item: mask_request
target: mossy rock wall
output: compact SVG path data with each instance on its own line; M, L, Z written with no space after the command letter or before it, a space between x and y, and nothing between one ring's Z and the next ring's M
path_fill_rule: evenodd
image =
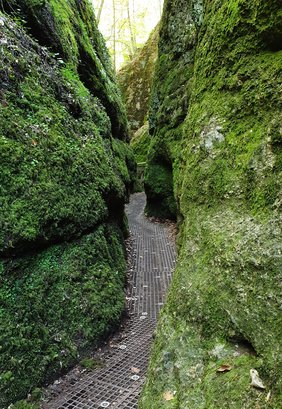
M134 192L139 192L144 191L144 173L146 165L149 146L151 141L149 133L149 126L147 121L140 129L136 131L133 137L130 141L130 145L133 151L137 164L137 171L136 182L134 188Z
M149 127L147 121L139 130L135 132L134 137L131 139L130 144L133 150L137 163L142 163L146 162L148 150L150 143Z
M132 135L133 133L143 126L148 112L153 77L155 64L157 57L159 33L159 25L153 31L143 48L137 53L135 57L120 70L117 75L118 83L120 87L127 110L128 118Z
M0 145L0 200L1 204L0 227L0 407L5 407L16 400L24 397L36 386L53 377L77 361L80 353L110 332L118 323L124 308L125 262L123 242L124 226L124 205L133 182L136 164L127 142L128 136L126 117L104 42L97 29L92 8L87 1L22 1L20 5L10 0L1 2L0 25Z
M179 147L182 136L181 126L186 115L191 93L191 86L193 71L193 65L198 28L202 17L201 12L201 3L195 5L188 1L169 2L166 6L160 26L159 54L155 69L155 78L152 89L149 119L150 134L154 136L148 154L149 165L145 174L145 188L148 200L146 211L151 215L159 217L175 219L177 210L173 186L173 172L177 172Z
M178 242L179 253L177 266L166 305L162 312L152 353L148 378L140 403L141 409L180 408L280 408L282 404L281 349L282 328L281 309L281 202L281 169L282 161L281 140L281 89L282 51L281 3L277 1L244 0L176 1L166 0L162 24L157 73L154 84L155 96L151 110L151 131L153 135L146 183L158 199L169 196L156 188L158 174L153 170L163 162L159 152L164 152L172 167L171 190L176 201L180 232ZM173 93L180 92L172 79L180 75L178 61L187 57L187 65L184 72L187 77L181 92L185 89L187 106L183 110L184 116L173 124L174 110L170 103ZM185 39L194 38L193 43L186 51L179 42L179 54L173 52L177 43L170 43L168 33L172 22ZM266 388L262 391L251 386L250 369L257 370ZM148 209L157 212L159 208L148 196ZM231 371L217 372L223 364L230 365ZM171 68L165 75L165 68L169 62ZM163 114L168 103L167 117Z
M102 103L111 121L113 136L123 139L127 137L127 121L125 115L125 110L120 98L118 88L115 83L115 77L106 48L104 40L97 27L91 3L87 0L20 0L2 0L2 7L5 11L14 13L20 19L24 19L29 32L41 45L50 48L63 61L67 63L69 67L78 73L81 81Z

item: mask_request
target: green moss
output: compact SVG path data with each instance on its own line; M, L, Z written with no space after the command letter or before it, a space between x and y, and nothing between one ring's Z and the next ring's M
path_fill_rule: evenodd
M130 142L130 145L133 151L135 159L137 163L137 176L136 181L134 187L134 192L139 192L144 191L144 175L146 166L148 151L150 143L150 138L148 126L148 123L146 123L137 131L136 131L133 137Z
M147 166L145 170L145 178L144 182L147 199L146 211L148 215L175 220L177 212L177 204L175 198L175 183L178 172L178 165L177 156L179 153L178 139L181 127L176 130L165 127L160 133L156 133L151 139L151 143L148 151L147 162ZM166 137L165 142L162 143L164 135Z
M124 308L125 258L123 245L124 221L124 205L134 180L136 166L132 151L126 143L127 129L124 113L102 38L98 33L92 10L88 2L69 2L56 0L43 2L23 1L19 7L19 15L26 19L26 26L24 30L6 14L1 14L1 34L2 38L0 78L0 147L1 176L0 199L1 205L0 228L0 289L0 407L5 407L28 394L38 385L50 380L79 360L79 354L91 345L95 345L117 326ZM1 2L0 7L13 14L13 1ZM30 403L21 402L22 407ZM41 45L52 47L53 51Z
M22 400L10 406L11 409L39 409L39 405L37 404L28 402L24 400Z
M126 144L121 141L114 139L116 140L112 140L112 147L114 155L115 155L114 160L115 160L113 165L118 175L124 183L125 185L129 187L128 192L127 190L128 195L134 183L136 175L136 162L134 157L134 153L130 147L130 146Z
M4 262L1 277L1 368L1 404L5 405L17 398L24 397L32 386L52 378L57 372L67 368L77 360L79 352L88 346L96 343L116 326L124 308L125 263L120 230L115 226L100 226L94 233L85 236L78 241L55 246L35 255Z
M103 366L103 362L99 360L92 358L86 358L81 361L80 360L80 365L86 369L91 370L98 368Z
M174 219L176 212L176 206L174 197L173 190L172 170L169 163L164 162L162 163L155 163L157 164L150 163L150 165L147 169L145 175L145 187L147 195L148 200L147 205L145 210L147 214L152 215L159 218L163 218Z
M28 399L24 400L17 401L17 402L8 406L12 409L39 409L40 407L40 401L43 395L42 391L43 390L39 388L35 388L35 389L31 391L32 392L28 395Z
M26 18L28 31L37 39L41 45L49 47L56 55L60 64L67 63L75 73L79 75L81 81L95 97L98 97L104 106L111 122L112 134L121 139L126 139L128 131L127 123L124 106L121 101L120 93L116 84L114 75L104 40L97 27L94 14L93 8L88 0L84 0L80 2L73 0L67 2L63 0L36 1L32 0L23 0L19 6L15 0L5 0L2 4L3 9L13 14L15 11L21 16Z
M85 86L70 65L59 69L47 53L41 55L33 51L34 44L29 40L29 47L24 48L17 38L15 29L14 36L9 33L7 46L3 48L3 79L8 78L2 96L4 103L0 105L1 117L0 123L1 137L1 167L2 181L1 186L2 216L0 241L3 249L27 246L34 240L51 241L68 236L74 236L96 225L109 214L109 190L122 200L132 182L135 166L131 152L124 143L112 140L109 119L101 103ZM19 51L15 54L10 45L13 44ZM112 159L115 155L119 158L116 162ZM48 66L48 57L53 65ZM118 144L121 148L112 150Z
M153 351L148 378L140 404L140 408L255 408L279 408L281 404L281 324L279 282L281 275L280 239L281 235L281 125L281 95L276 90L281 88L282 55L277 41L282 32L276 16L281 16L281 7L278 1L267 2L238 0L220 2L215 0L206 2L200 28L193 20L198 31L192 52L183 50L173 59L174 42L168 39L171 18L186 39L191 36L182 12L172 11L180 7L178 2L167 1L162 24L161 42L167 41L160 49L159 66L161 71L170 60L174 71L155 80L156 97L152 104L151 125L154 135L150 148L147 178L156 195L163 195L160 186L154 182L156 165L169 158L173 175L173 191L177 201L180 226L178 263L166 306L162 314ZM179 101L173 82L179 69L177 61L189 60L193 55L190 75L185 84L188 97L184 115L172 130L165 116L165 105L168 111L174 105L167 105L173 96ZM249 370L253 368L258 371L266 387L266 391L259 391L250 386ZM216 368L224 363L230 363L234 368L226 374L218 374ZM250 348L246 353L237 355L234 339ZM221 344L225 355L215 359L211 351L218 349ZM166 401L163 394L167 391L173 392L173 399ZM188 2L193 9L201 2ZM169 363L163 362L168 351ZM161 186L168 186L167 180Z
M172 169L178 172L179 143L182 137L182 123L187 113L187 109L191 95L191 80L193 73L193 60L195 52L194 46L197 38L197 27L201 12L201 3L199 9L193 6L193 2L189 1L179 7L176 3L169 5L171 13L164 14L160 27L159 55L156 64L155 73L152 90L149 119L150 131L152 139L148 157L148 169L157 165L163 169L162 173L167 173L167 168L171 174L169 178L162 177L162 186L160 190L160 180L155 181L155 173L148 170L145 174L145 189L147 196L147 210L149 214L156 216L158 212L155 203L165 203L160 212L167 217L176 219L176 202L175 198L177 177L172 176ZM182 19L186 21L187 30L183 30L182 26L178 22ZM177 15L177 21L175 25L175 15ZM165 211L166 206L170 207Z
M150 137L148 128L148 124L147 123L144 125L135 133L133 138L131 139L130 144L133 150L135 158L137 163L143 163L147 161L148 149L149 149L150 141Z

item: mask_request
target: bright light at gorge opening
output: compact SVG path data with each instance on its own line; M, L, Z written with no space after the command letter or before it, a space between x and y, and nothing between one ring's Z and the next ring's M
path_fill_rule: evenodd
M115 69L119 70L126 62L130 61L136 52L147 40L151 32L158 23L161 17L163 5L163 0L92 0L97 20L99 24L99 28L105 39L112 58Z

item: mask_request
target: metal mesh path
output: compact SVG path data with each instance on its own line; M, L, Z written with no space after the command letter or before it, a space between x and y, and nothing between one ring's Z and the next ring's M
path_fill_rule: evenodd
M82 375L65 388L62 394L47 403L42 407L53 409L84 409L113 408L132 409L137 408L137 402L143 384L144 384L152 335L155 328L157 316L164 302L165 296L175 264L175 248L167 225L153 222L144 217L145 195L141 193L132 195L130 203L126 208L133 244L131 273L131 294L127 297L131 300L130 307L131 320L128 326L122 334L122 342L118 344L107 358L104 366Z

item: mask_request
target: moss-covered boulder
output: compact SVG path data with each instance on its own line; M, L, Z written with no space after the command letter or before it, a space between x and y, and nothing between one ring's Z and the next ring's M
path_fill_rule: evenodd
M118 72L117 77L120 88L122 92L123 98L126 105L129 123L132 134L144 125L145 120L148 110L155 64L157 57L159 33L159 25L153 31L143 48L137 53L135 57Z
M0 199L1 205L0 226L0 408L7 406L12 402L24 397L37 385L51 379L78 359L78 355L89 345L97 342L117 325L124 308L125 261L123 243L124 221L124 205L133 182L135 166L132 152L126 142L128 138L126 117L104 42L97 29L91 5L86 0L72 1L59 0L41 1L23 0L20 5L12 0L0 2L0 62Z
M137 164L137 170L136 181L134 187L134 192L139 192L144 191L144 175L147 159L148 151L150 144L151 139L149 133L149 126L147 121L143 126L136 131L130 142Z
M281 2L277 0L176 1L166 0L162 27L151 117L151 131L153 135L146 178L148 196L148 210L172 212L162 199L175 197L180 230L178 263L166 305L161 316L153 349L148 378L140 403L141 409L180 408L280 408L282 404L281 349L282 328L281 303L281 192L282 139L281 128L281 91L282 51ZM164 168L163 162L171 168L170 191L165 177L160 187L159 174L153 169ZM250 369L257 371L265 387L261 389L251 386ZM179 34L178 41L173 35L175 26Z
M135 158L137 162L138 163L142 163L146 162L147 158L148 150L150 143L149 126L147 121L143 126L136 131L133 137L130 141L130 144L133 150Z

